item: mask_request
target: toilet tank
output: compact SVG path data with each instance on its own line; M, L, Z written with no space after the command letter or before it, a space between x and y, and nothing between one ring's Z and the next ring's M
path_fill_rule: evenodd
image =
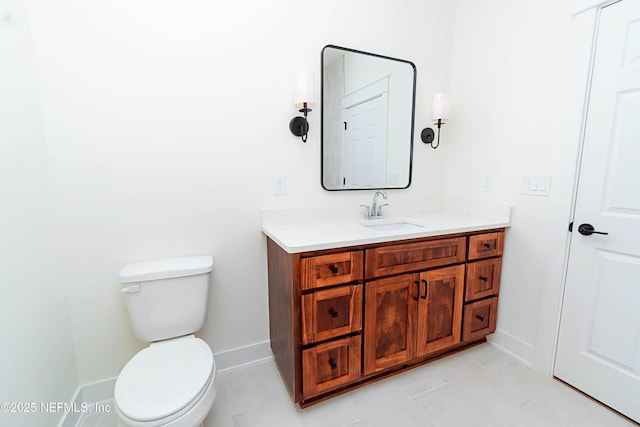
M134 332L139 339L148 342L163 340L193 333L201 329L205 322L207 310L209 279L213 261L211 256L195 256L163 259L126 265L120 272L119 277L123 286L121 290L125 300Z

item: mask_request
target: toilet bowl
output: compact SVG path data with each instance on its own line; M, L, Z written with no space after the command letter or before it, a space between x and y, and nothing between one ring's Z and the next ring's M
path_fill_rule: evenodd
M205 321L208 289L208 277L212 263L211 257L190 257L161 260L128 265L120 272L120 280L126 286L122 289L135 333L139 338L150 342L149 346L140 351L125 365L116 381L114 396L115 407L119 425L129 427L193 427L200 426L212 407L216 394L216 366L210 347L193 333L201 328Z

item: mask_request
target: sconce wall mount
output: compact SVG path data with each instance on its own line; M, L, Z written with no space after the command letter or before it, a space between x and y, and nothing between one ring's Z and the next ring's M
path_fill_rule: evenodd
M426 128L421 131L421 140L426 144L430 144L433 149L435 149L439 146L440 140L440 130L448 118L449 108L449 95L445 93L437 93L434 95L432 120L437 128L437 141L435 145L433 143L436 138L435 131L431 128Z
M310 108L308 108L308 105L305 101L303 104L303 108L299 109L299 112L303 113L305 117L297 116L292 119L289 124L289 128L292 134L296 136L301 137L302 141L306 143L308 131L309 131L309 124L307 120L307 114L313 110Z
M292 134L301 138L302 142L306 143L309 129L309 124L306 117L315 105L314 84L313 73L308 70L300 70L295 74L294 89L294 103L299 112L303 113L303 117L297 116L292 119L289 124L289 128Z

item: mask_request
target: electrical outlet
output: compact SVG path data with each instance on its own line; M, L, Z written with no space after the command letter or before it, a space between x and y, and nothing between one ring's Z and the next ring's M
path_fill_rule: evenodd
M275 176L274 179L274 195L286 195L287 193L287 177L285 176Z

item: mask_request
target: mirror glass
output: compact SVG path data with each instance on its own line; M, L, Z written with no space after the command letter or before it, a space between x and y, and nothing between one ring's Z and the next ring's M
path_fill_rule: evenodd
M410 187L411 177L416 69L412 62L337 46L329 45L323 48L321 57L322 69L322 186L327 190L391 189Z

